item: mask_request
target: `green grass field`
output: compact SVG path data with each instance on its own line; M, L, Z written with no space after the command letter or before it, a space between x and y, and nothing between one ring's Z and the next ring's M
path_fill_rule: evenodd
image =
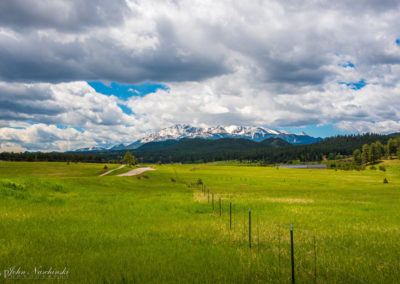
M283 169L217 164L181 165L155 165L156 171L144 173L148 178L107 176L99 177L105 171L102 164L85 164L10 162L0 162L0 269L2 281L15 284L15 280L4 280L4 270L14 267L31 272L36 266L45 269L69 269L68 283L244 283L288 283L291 276L289 232L289 223L294 225L294 248L296 283L355 283L363 281L369 283L396 283L400 275L400 161L385 161L386 172L373 170L353 171ZM201 178L207 189L214 193L215 211L201 187L191 185ZM249 248L248 208L252 210L252 249ZM232 229L229 228L229 200L233 203ZM222 216L219 215L219 197L222 204ZM385 176L390 183L382 183ZM110 170L120 165L109 165Z

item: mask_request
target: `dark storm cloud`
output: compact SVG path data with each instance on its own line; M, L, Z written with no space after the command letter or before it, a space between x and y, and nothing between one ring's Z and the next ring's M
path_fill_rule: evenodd
M51 36L39 36L36 32L32 32L23 37L17 39L6 35L0 35L0 79L5 81L28 82L59 82L83 80L88 81L96 80L111 81L126 83L136 83L146 81L186 81L199 80L229 72L229 68L224 62L224 54L217 50L210 54L204 49L193 50L189 49L185 50L185 43L178 44L179 39L175 36L169 23L165 21L159 28L159 48L145 50L134 55L131 50L106 35L102 38L88 36L85 40L76 40L69 42L63 42Z
M63 31L77 31L98 26L107 26L119 24L123 22L125 14L128 9L125 0L92 0L88 1L74 0L65 1L51 0L37 0L33 1L17 0L2 0L0 3L0 26L9 27L15 29L57 29Z
M65 108L61 106L53 101L54 97L52 92L46 87L38 85L32 86L33 85L9 84L0 83L0 120L25 120L30 118L39 116L43 117L54 116L65 112Z

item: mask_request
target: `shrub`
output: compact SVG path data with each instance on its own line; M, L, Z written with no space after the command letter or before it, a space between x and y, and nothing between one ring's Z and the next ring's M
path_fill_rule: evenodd
M59 184L56 184L52 186L53 190L57 192L66 193L67 193L67 191L63 186Z
M106 165L105 164L104 169L108 169L108 166Z
M383 183L385 184L389 183L388 182L387 178L384 178Z
M370 166L370 170L376 170L378 169L374 166Z
M15 183L15 182L10 181L6 180L5 180L1 182L4 187L14 190L25 191L26 189L24 185Z
M386 171L386 167L381 165L380 167L379 165L379 170L386 172L384 171Z
M171 178L171 182L175 182L177 181L173 178Z

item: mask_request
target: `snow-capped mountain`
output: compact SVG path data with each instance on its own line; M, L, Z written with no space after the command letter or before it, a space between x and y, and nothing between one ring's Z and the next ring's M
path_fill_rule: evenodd
M280 138L290 143L297 145L314 143L323 140L320 138L315 138L310 136L303 132L299 134L295 134L284 130L277 130L261 127L239 126L233 126L199 127L188 125L179 124L160 130L161 131L151 133L129 145L125 146L125 149L135 149L146 143L163 141L171 139L176 140L187 138L219 139L222 138L245 138L259 142L271 137ZM110 149L113 150L121 149L122 144Z
M320 138L315 138L310 136L303 132L298 134L296 134L283 130L277 130L261 127L239 126L232 125L230 126L202 127L197 127L184 124L179 124L151 133L136 141L128 145L120 144L112 147L107 150L120 150L135 149L146 143L163 141L172 139L173 140L177 140L185 138L198 138L209 139L232 138L244 138L259 142L271 137L276 138L280 138L292 144L298 145L314 143L323 140ZM83 152L84 151L100 151L106 149L99 147L92 147L88 148L83 148L75 151Z
M81 148L74 151L75 152L85 152L98 151L102 151L107 150L106 148L95 146L90 146L92 147Z

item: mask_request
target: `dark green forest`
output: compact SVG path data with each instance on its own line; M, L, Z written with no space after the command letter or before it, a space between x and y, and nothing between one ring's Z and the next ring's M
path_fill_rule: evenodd
M298 145L294 146L283 140L278 138L270 138L260 142L256 142L246 139L225 138L216 140L196 139L169 140L161 142L151 142L143 145L139 148L131 151L136 158L137 162L148 163L169 163L173 162L192 163L232 160L261 162L265 164L304 162L319 162L325 158L329 160L339 159L345 157L350 157L356 149L362 150L363 144L371 144L379 141L385 146L390 138L400 137L400 133L385 135L367 133L362 135L350 135L330 137L320 142L306 145ZM127 151L100 151L98 152L36 153L0 153L0 160L15 161L47 161L92 162L120 162Z

